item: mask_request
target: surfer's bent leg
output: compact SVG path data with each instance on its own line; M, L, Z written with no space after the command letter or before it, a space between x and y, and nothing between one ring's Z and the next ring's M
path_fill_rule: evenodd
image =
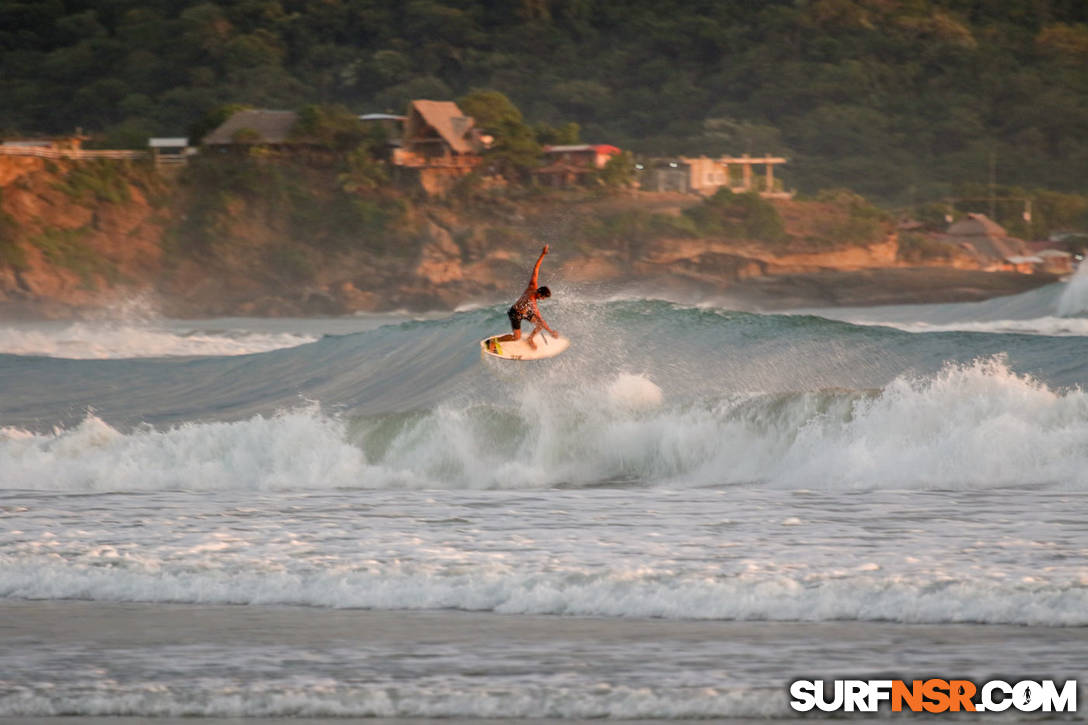
M512 333L503 336L498 338L498 342L507 342L520 340L521 335L521 317L518 313L515 307L511 307L508 311L508 316L512 329Z

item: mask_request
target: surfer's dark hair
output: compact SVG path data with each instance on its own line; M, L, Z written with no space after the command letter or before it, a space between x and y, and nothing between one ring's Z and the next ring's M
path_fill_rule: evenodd
M537 295L541 297L546 298L550 297L551 295L550 289L546 286L539 286L536 291Z

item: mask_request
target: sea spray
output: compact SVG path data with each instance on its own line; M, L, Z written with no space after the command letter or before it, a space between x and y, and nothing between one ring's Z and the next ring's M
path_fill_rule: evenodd
M633 410L655 408L662 404L664 397L662 389L645 376L626 373L621 373L611 384L608 389L609 398L617 406Z
M1066 283L1057 303L1057 311L1060 316L1073 316L1088 313L1088 265L1080 264L1072 278Z
M849 416L838 421L814 420L801 428L797 439L770 478L780 485L811 485L814 480L827 480L828 484L859 487L971 488L1025 484L1055 483L1081 487L1088 483L1088 477L1079 469L1088 458L1088 397L1080 389L1059 393L1029 377L1013 373L1000 357L962 366L950 365L930 378L899 377L877 395L856 400Z
M53 357L71 359L114 359L183 356L232 356L259 353L302 345L315 341L317 336L291 333L265 333L230 330L171 329L149 321L103 321L66 323L62 325L51 323L0 328L0 354Z
M306 489L356 485L366 466L362 451L344 441L343 426L335 419L321 415L314 406L269 417L260 416L233 423L188 423L160 431L148 426L123 434L91 413L74 429L57 429L49 434L30 434L17 428L0 429L1 488L52 491L106 491Z
M995 486L1052 484L1082 490L1088 483L1088 396L1078 389L1059 391L1011 370L1001 358L990 358L963 365L949 365L934 376L902 376L881 390L730 394L696 401L668 402L650 379L626 374L561 390L543 382L529 382L508 400L445 402L429 410L343 419L311 406L230 423L188 423L162 429L143 426L124 434L92 415L75 427L38 435L13 427L0 434L4 489L77 490L410 488L455 489L581 487L620 483L712 486L746 484L819 489L850 488L986 488Z

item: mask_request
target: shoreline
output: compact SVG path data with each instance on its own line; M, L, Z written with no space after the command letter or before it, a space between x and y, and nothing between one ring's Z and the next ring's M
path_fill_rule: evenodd
M711 712L716 722L800 721L787 707L787 683L798 677L910 677L924 673L987 678L993 676L1080 675L1075 652L1088 642L1088 628L970 624L915 624L845 621L709 621L543 615L517 615L446 610L321 609L286 606L116 603L77 600L5 600L0 600L0 658L26 664L7 674L39 699L40 712L4 712L3 721L17 725L130 723L154 717L158 723L193 722L193 716L168 711L192 709L221 692L249 693L245 706L231 699L230 715L213 709L198 716L207 724L296 722L307 725L342 723L470 723L483 719L463 710L481 679L498 691L532 685L540 699L540 711L501 714L489 710L485 720L497 725L601 722L555 710L556 704L576 693L595 698L617 687L636 695L665 673L705 696L704 686L737 696L735 714ZM63 699L49 683L64 677L67 659L110 662L109 675L76 668L86 687L107 689L83 711L71 707L83 699L73 691ZM376 686L399 692L401 705L363 715L352 712L353 694L368 692ZM290 660L271 690L260 687L263 676L242 664L247 656L255 664ZM196 680L188 656L222 662L226 666ZM292 690L294 697L281 713L269 704L281 686ZM672 722L676 716L636 717L624 721L645 724ZM656 653L669 663L629 658L631 652ZM149 692L171 693L177 704L157 703ZM40 662L18 654L27 649L51 654ZM436 676L449 685L445 695L434 694ZM431 706L411 705L413 697L423 698L436 696ZM51 702L66 707L63 713L49 711ZM312 692L300 683L322 683ZM1042 652L1057 653L1040 665ZM182 659L165 661L164 651Z
M316 236L293 226L297 213L313 214L346 197L327 166L298 167L312 193L302 208L284 207L278 195L256 195L225 209L217 205L230 187L223 167L205 195L192 196L176 181L128 169L115 181L127 196L120 203L66 193L75 165L11 157L0 164L1 215L14 234L8 261L0 257L0 319L49 320L105 317L134 298L148 300L163 316L178 319L218 317L325 317L406 309L412 313L453 310L466 304L506 304L519 294L541 241L550 241L555 253L545 266L544 279L561 295L570 290L590 298L621 289L691 303L725 300L744 312L827 306L858 306L976 301L1025 291L1057 279L1051 275L980 271L1002 263L1003 256L969 254L935 237L929 241L947 255L919 253L875 207L858 212L856 199L759 201L761 212L778 221L782 233L769 236L735 226L730 211L691 194L642 192L566 197L534 196L475 204L416 203L394 192L400 211L368 231L345 223ZM687 212L700 210L718 222L699 225Z
M974 302L1024 293L1059 281L1059 276L934 267L906 267L902 268L873 268L846 271L830 269L800 274L755 276L726 284L711 284L677 276L644 277L627 283L611 280L566 283L560 275L553 285L561 291L563 287L605 298L617 294L629 294L693 304L712 301L744 311L773 312L816 307L873 307L899 305ZM180 304L168 297L139 292L134 296L146 298L167 318L180 320L231 317L261 319L350 317L360 312L338 312L324 309L311 311L289 304L268 307L269 314L254 314L248 301L225 310L219 305L202 309ZM107 320L125 317L110 315L111 306L72 306L58 302L0 301L0 320L14 322ZM455 304L444 304L437 294L430 299L439 305L422 305L420 296L408 301L399 300L391 290L389 305L367 310L363 314L449 314L467 306L489 306L505 303L505 297L466 298ZM124 297L118 297L119 307L124 305Z
M1059 276L1047 274L1027 274L935 267L919 268L875 268L853 271L828 270L820 273L752 278L740 282L727 291L757 302L767 311L809 307L871 307L897 305L975 302L1023 293L1059 281Z

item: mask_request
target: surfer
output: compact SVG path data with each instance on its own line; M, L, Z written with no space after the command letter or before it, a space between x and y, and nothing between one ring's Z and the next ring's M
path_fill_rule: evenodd
M507 312L512 328L512 333L497 338L498 342L518 341L521 337L521 322L525 320L534 324L534 328L526 340L530 347L535 350L536 346L533 338L542 328L548 331L553 337L558 338L558 333L546 323L540 314L537 304L537 300L551 297L550 289L546 286L538 286L538 275L544 256L549 252L549 245L545 244L541 253L534 267L530 281L524 292Z

